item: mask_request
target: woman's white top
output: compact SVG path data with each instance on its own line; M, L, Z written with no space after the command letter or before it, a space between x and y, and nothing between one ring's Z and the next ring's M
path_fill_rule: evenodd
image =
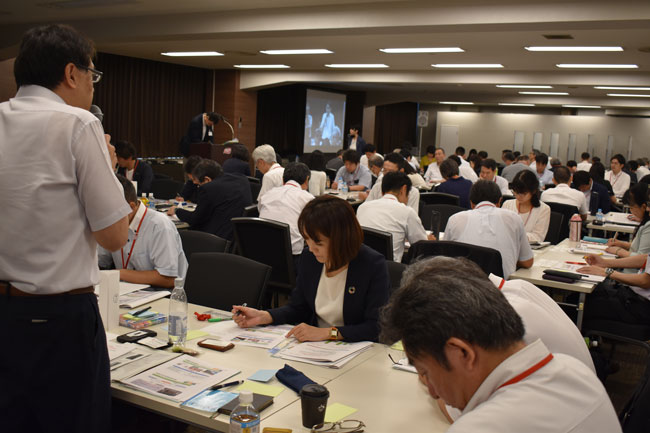
M550 221L550 207L543 202L540 202L540 206L531 208L531 211L524 213L519 213L517 206L517 199L507 201L502 204L502 208L507 209L516 213L522 218L527 237L529 242L542 242L546 237Z
M326 267L324 264L317 291L315 302L315 309L317 316L319 327L330 327L332 326L339 327L344 325L343 312L343 305L348 268L342 271L338 274L332 277L326 276Z

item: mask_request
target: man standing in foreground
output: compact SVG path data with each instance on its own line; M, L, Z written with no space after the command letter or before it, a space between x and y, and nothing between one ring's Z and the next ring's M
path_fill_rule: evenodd
M6 349L0 352L0 417L3 431L110 432L110 374L105 335L92 286L99 282L97 243L111 252L121 248L127 240L129 207L109 162L109 152L100 121L89 112L95 84L103 75L93 67L93 44L69 26L49 25L29 30L24 36L14 66L14 75L19 88L16 97L0 105L0 201L10 204L3 210L3 230L0 241L0 336Z
M442 399L445 403L462 411L461 416L449 427L448 433L461 432L554 432L589 433L596 432L621 433L621 428L606 391L594 373L579 360L561 353L552 353L540 339L526 345L523 339L525 332L521 318L495 286L483 277L444 267L436 267L436 272L431 272L430 261L426 260L411 265L403 276L402 283L382 312L382 341L388 343L402 340L406 354L434 399Z

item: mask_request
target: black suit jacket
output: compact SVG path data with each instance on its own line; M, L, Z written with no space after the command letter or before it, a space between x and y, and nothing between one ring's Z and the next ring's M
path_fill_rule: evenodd
M389 295L389 281L386 263L384 256L363 244L356 257L350 262L347 275L343 305L344 326L339 328L344 340L352 342L361 341L378 341L379 331L379 309L387 302ZM315 300L323 266L307 248L301 255L296 288L292 292L289 304L279 308L269 310L275 324L291 323L296 324L303 322L313 326L318 326L317 316L315 310Z
M593 194L590 203L591 210L596 210L601 209L604 214L608 213L611 209L611 205L610 196L606 187L603 185L596 182L592 182L592 193L594 192L598 193L598 203L596 206L593 202Z
M251 176L250 167L249 163L243 161L239 159L231 157L225 161L222 165L224 172L234 174L239 174L247 176Z
M136 164L135 170L133 176L133 181L137 182L137 193L139 197L143 193L148 193L152 192L152 183L154 179L153 169L151 167L146 161L138 160ZM119 167L118 170L118 174L126 177L126 168Z
M213 143L213 135L208 135L208 132L212 132L212 127L206 125L206 135L203 137L203 118L204 112L192 118L190 122L186 133L179 145L181 153L185 156L189 156L190 145L191 143L209 142Z
M365 151L366 143L364 139L359 135L357 138L356 146L356 150L359 155L360 156L364 155ZM347 145L346 145L345 149L349 149L350 145L351 145L352 137L348 135Z
M248 179L242 176L225 173L212 181L199 187L196 210L192 212L182 209L177 209L176 214L180 220L188 223L192 229L211 233L228 240L233 240L233 229L231 218L242 216L245 207L252 204L251 191Z

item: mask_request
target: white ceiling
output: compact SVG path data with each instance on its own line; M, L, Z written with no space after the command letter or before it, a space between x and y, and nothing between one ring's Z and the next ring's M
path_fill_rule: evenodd
M575 104L598 105L613 109L650 109L650 98L607 97L612 91L592 89L597 85L650 87L650 1L528 0L481 1L477 0L414 1L312 0L120 0L75 0L62 2L3 0L0 10L0 59L15 56L21 35L27 27L46 22L65 22L75 26L93 39L99 51L206 68L222 69L245 63L265 64L282 63L292 67L286 71L242 71L241 88L254 89L286 83L304 82L325 83L369 92L369 103L382 100L432 102L449 100L493 104L500 102L525 102L543 105ZM529 45L624 46L624 52L600 53L531 53L522 48ZM569 96L520 96L515 89L499 89L495 84L549 84L556 91L570 92ZM392 47L441 47L460 46L465 53L435 54L384 54L377 49ZM555 63L632 63L640 65L637 70L566 70L555 67ZM431 67L431 63L503 63L504 69L486 71L438 70ZM327 48L335 54L300 56L271 56L260 54L261 49ZM327 63L385 63L391 67L378 71L356 70L336 71L323 67ZM159 54L164 51L198 51L215 50L225 53L224 57L170 58ZM547 40L544 35L572 35L572 40ZM650 95L650 91L618 91L614 93L640 93Z

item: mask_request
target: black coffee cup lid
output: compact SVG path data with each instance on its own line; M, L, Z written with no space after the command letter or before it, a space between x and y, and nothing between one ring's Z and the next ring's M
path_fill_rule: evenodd
M325 397L329 396L329 392L326 387L318 384L308 384L303 386L300 393L301 396L304 396L316 398L321 397Z

